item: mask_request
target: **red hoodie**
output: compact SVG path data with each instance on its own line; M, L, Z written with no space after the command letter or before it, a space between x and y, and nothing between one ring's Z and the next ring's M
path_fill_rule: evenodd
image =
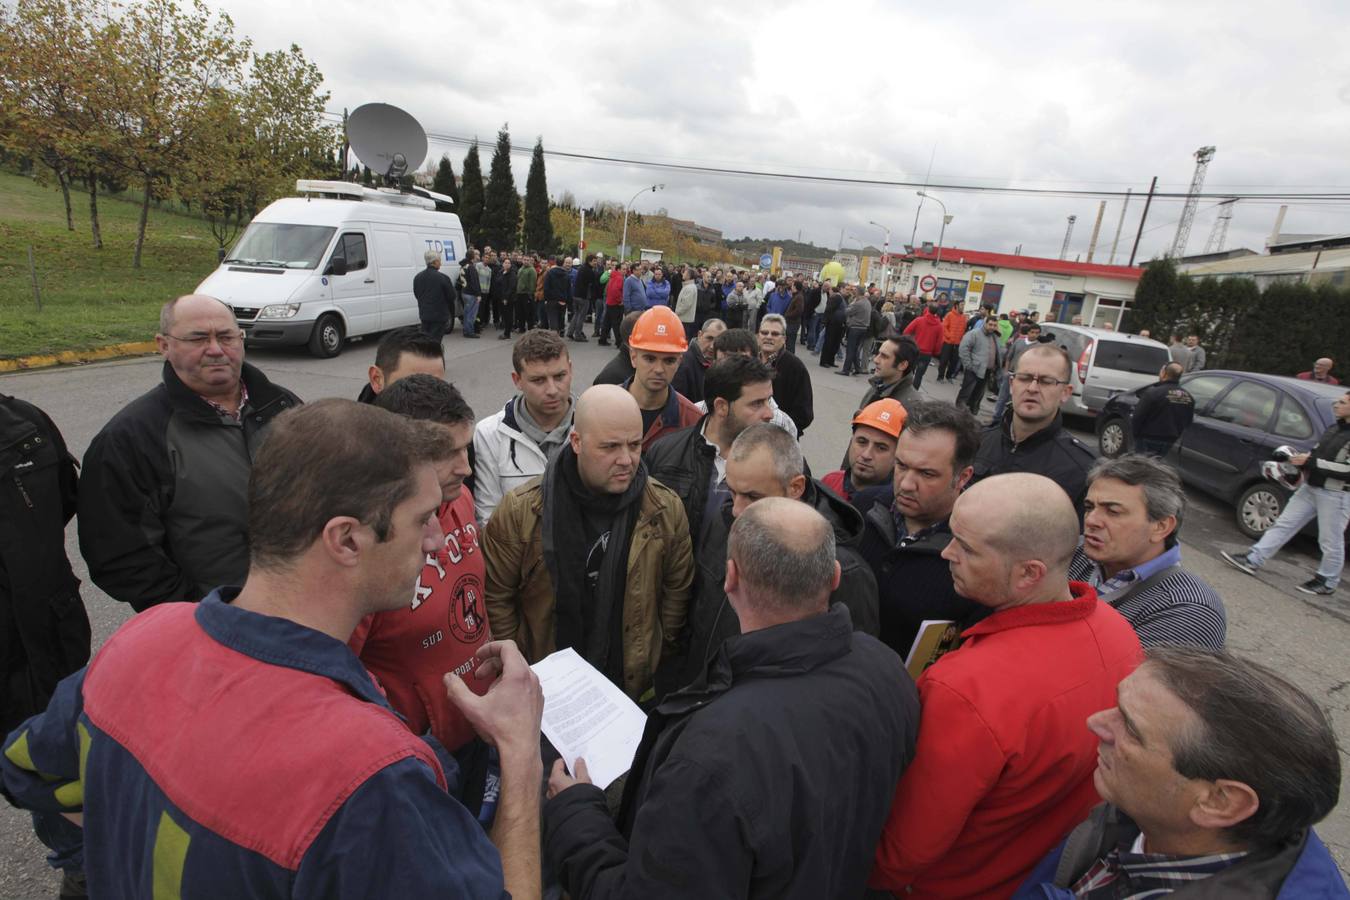
M904 331L904 335L910 335L914 337L921 353L925 355L934 356L941 354L943 342L943 322L934 314L926 309L924 313L909 324Z
M449 750L456 750L474 737L474 730L448 696L441 679L447 672L459 675L478 694L486 693L488 683L472 678L477 648L491 640L484 599L484 567L471 492L463 487L458 498L442 506L437 514L444 534L442 548L427 559L408 606L370 615L360 622L348 645L380 683L392 708L405 717L414 733L421 734L428 730Z

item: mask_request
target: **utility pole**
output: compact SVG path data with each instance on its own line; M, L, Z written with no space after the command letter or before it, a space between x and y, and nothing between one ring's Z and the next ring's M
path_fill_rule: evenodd
M1071 238L1076 220L1076 215L1071 215L1067 217L1067 226L1065 235L1059 258L1061 260L1065 260L1070 246Z
M1134 243L1129 259L1128 266L1133 267L1137 253L1147 217L1155 191L1157 182L1157 176L1153 176L1139 224Z
M1114 259L1117 251L1119 239L1122 231L1126 213L1132 193L1132 189L1127 189L1125 197L1122 206L1117 228L1113 242L1108 264L1114 266Z
M1095 253L1101 227L1102 221L1106 207L1106 200L1100 202L1088 249L1087 250L1086 262L1091 263Z

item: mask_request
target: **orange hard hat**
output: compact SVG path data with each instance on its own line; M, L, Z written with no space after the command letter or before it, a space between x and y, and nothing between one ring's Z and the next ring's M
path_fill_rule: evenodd
M629 348L661 353L684 353L688 348L688 343L684 333L684 326L676 313L669 306L656 306L649 309L640 316L634 326L628 341Z
M908 413L901 403L895 399L885 398L873 402L859 411L852 421L853 426L862 425L874 428L893 437L899 437Z

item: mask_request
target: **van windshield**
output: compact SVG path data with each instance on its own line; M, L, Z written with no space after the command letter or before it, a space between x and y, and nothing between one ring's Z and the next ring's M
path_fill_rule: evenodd
M1099 341L1093 365L1100 367L1145 375L1155 375L1171 360L1166 348L1129 342L1105 339Z
M318 266L336 230L332 227L275 223L253 223L248 227L238 243L224 262L267 267L302 269L312 269Z

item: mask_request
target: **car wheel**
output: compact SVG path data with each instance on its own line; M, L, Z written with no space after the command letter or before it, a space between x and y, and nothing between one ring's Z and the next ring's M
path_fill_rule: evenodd
M1268 530L1282 511L1287 498L1270 483L1257 483L1250 486L1242 493L1237 502L1235 511L1237 527L1248 537L1259 538Z
M1125 452L1127 448L1126 434L1123 420L1116 418L1107 422L1101 427L1099 435L1099 451L1102 456L1108 458L1114 458Z
M311 354L319 358L329 358L337 356L341 351L344 340L344 330L340 317L332 312L321 317L316 323L310 338L308 347Z

